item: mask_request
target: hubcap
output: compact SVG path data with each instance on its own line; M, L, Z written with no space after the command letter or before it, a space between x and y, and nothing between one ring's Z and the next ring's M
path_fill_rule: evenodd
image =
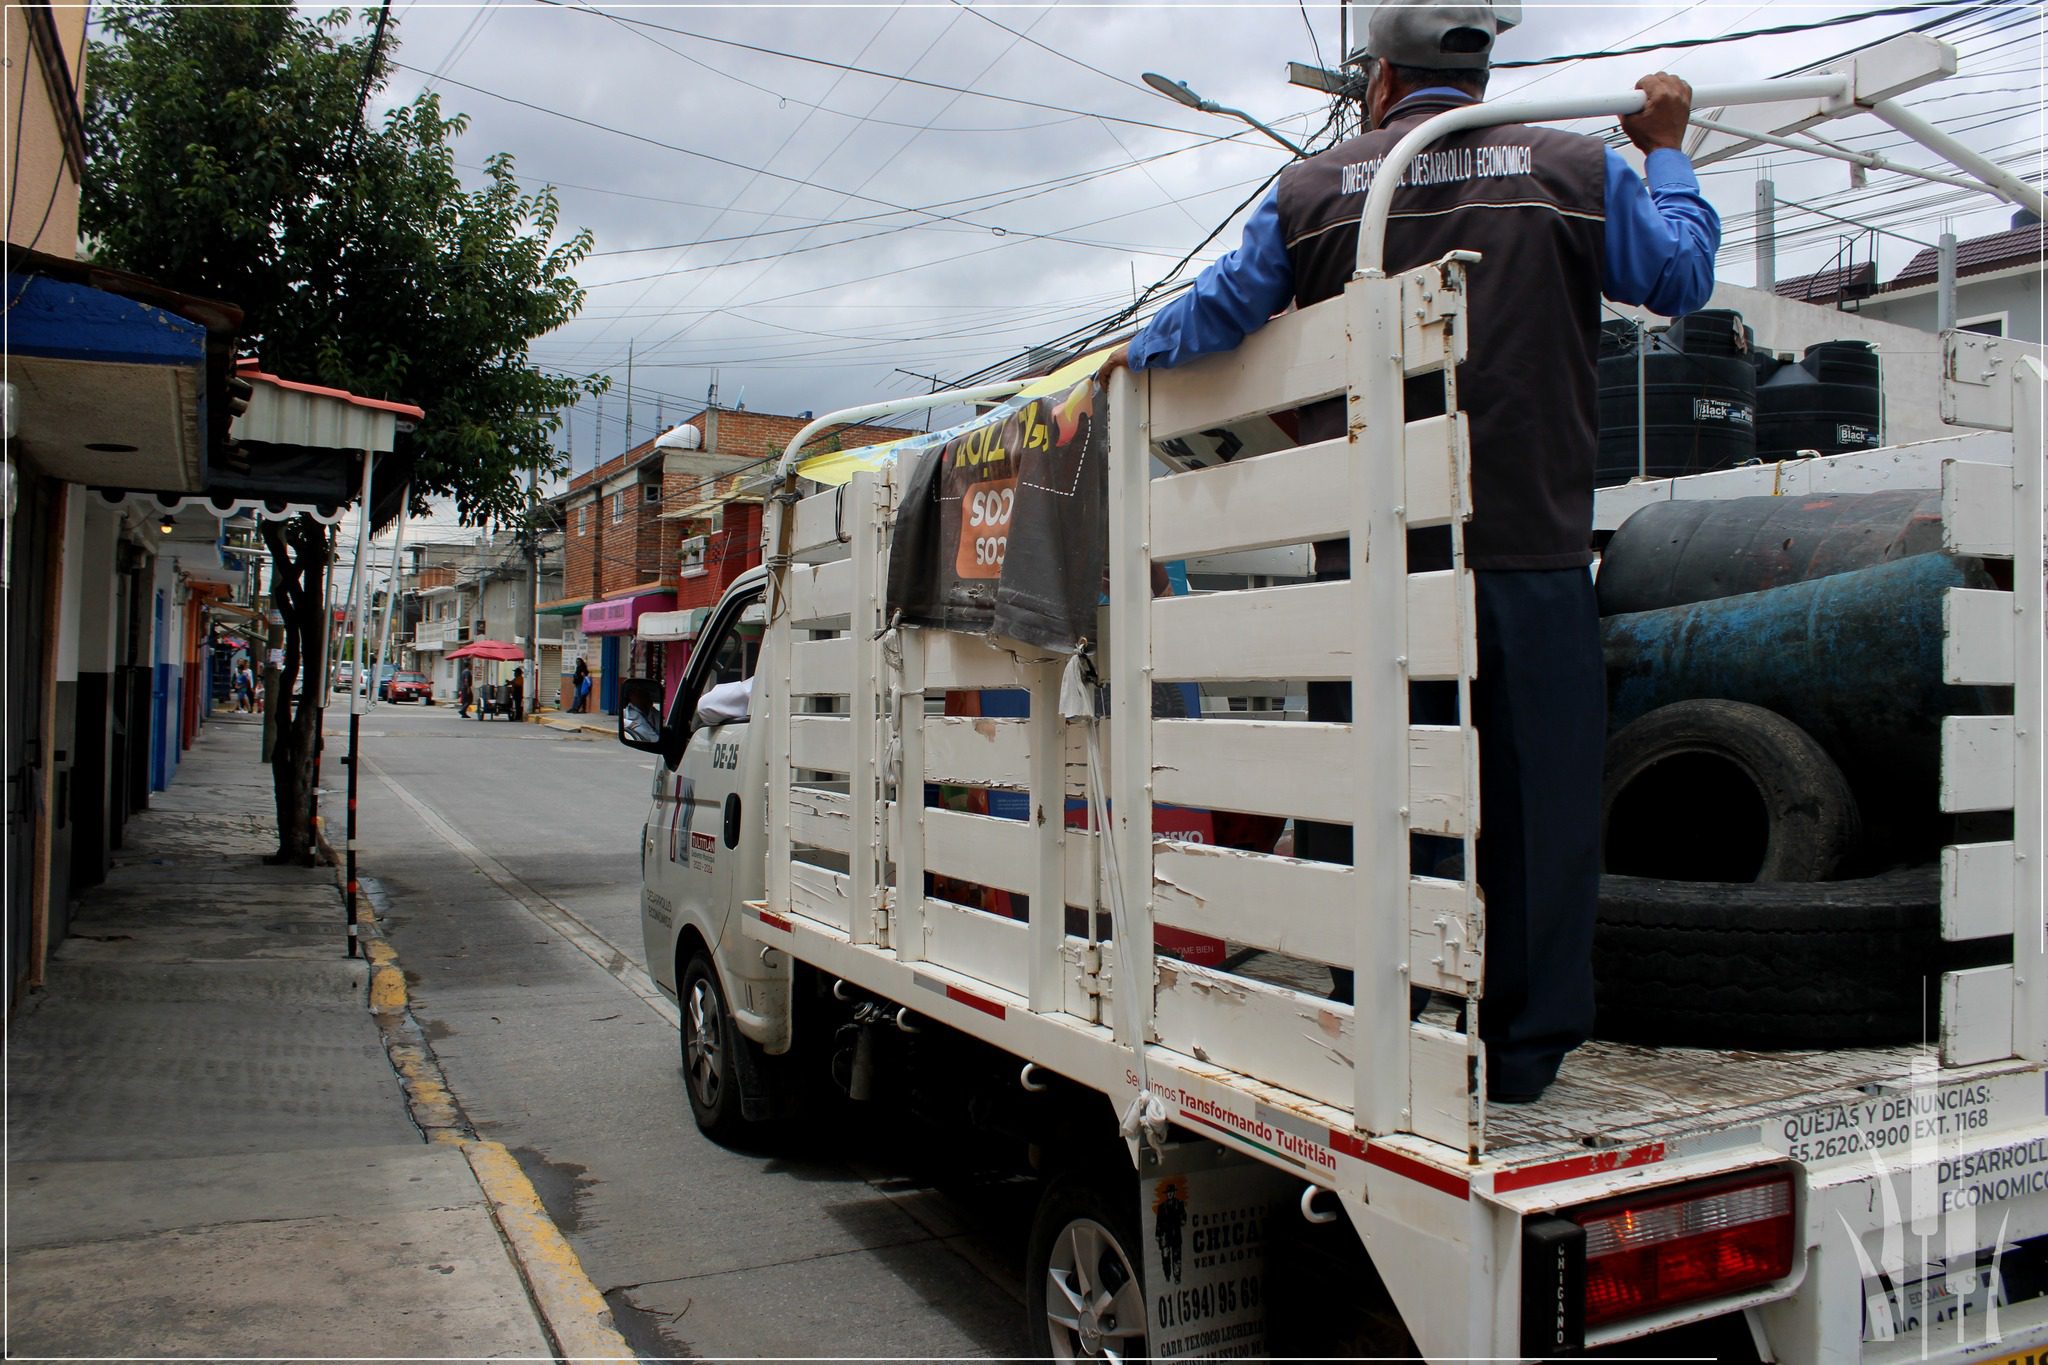
M1083 1359L1126 1359L1145 1354L1146 1313L1139 1282L1130 1258L1107 1227L1092 1219L1076 1218L1054 1240L1049 1262L1046 1307L1054 1358L1063 1361Z
M691 1086L700 1104L707 1109L716 1107L722 1087L720 1023L717 999L708 980L700 978L692 985L685 1014L684 1048L686 1068Z

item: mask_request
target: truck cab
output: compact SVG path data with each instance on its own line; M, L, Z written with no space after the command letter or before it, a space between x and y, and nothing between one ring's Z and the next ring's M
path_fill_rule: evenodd
M623 741L655 755L648 813L642 833L643 938L651 976L682 1010L682 1045L693 1111L711 1131L742 1122L740 1085L731 1070L731 1055L742 1039L767 1052L780 1052L789 1044L788 958L748 947L733 910L764 893L765 830L761 807L768 786L760 728L751 724L742 689L756 673L766 615L767 574L757 568L737 579L711 613L673 694L663 697L659 684L635 679L625 684L620 733ZM713 694L740 704L704 706Z

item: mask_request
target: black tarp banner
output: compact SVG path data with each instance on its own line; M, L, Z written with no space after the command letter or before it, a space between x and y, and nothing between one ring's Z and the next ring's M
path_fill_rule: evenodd
M1106 560L1107 399L1088 376L1060 393L1008 402L942 445L923 450L908 471L896 514L888 578L888 604L892 615L909 624L1003 636L1055 651L1072 651L1094 631Z

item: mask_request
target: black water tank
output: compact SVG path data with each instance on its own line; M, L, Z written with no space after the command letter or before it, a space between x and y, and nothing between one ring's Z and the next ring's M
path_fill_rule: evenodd
M1651 333L1641 362L1648 476L1670 477L1732 467L1756 457L1755 409L1756 373L1750 358L1750 335L1739 314L1729 310L1706 310L1675 320L1664 333ZM1625 482L1638 474L1638 359L1632 337L1625 344L1622 328L1603 328L1599 365L1600 449L1596 484L1603 487Z
M1794 363L1762 355L1756 359L1757 455L1764 460L1793 459L1801 449L1830 455L1875 447L1881 443L1882 395L1880 361L1874 346L1862 341L1828 341L1809 347L1801 361Z

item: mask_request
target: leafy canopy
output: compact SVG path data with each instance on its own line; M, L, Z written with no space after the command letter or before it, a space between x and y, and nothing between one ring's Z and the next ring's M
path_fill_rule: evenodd
M556 241L560 208L552 187L522 193L509 155L491 155L476 188L465 188L454 167L454 143L467 129L466 115L443 116L437 96L425 93L387 113L378 127L357 128L361 97L387 83L397 21L374 43L364 15L342 10L311 18L292 8L163 5L104 9L89 60L87 125L91 168L80 212L96 258L188 292L222 298L245 310L245 343L272 373L423 407L427 415L410 442L415 497L449 494L466 522L513 520L525 507L524 474L558 472L559 410L605 381L545 374L529 360L529 344L575 317L585 297L571 274L593 245L587 229Z

